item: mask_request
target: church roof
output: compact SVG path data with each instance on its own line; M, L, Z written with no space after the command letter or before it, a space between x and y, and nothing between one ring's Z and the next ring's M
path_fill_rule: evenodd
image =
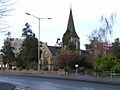
M72 13L72 9L70 9L70 12L68 21L67 30L71 31L70 32L70 34L72 37L76 37L79 38L75 30L74 22Z
M55 56L58 51L59 49L60 51L61 47L52 46L48 46L49 49L54 56Z

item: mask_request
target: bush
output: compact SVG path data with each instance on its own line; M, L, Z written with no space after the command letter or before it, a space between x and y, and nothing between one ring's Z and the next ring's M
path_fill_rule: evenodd
M23 68L21 67L19 67L19 70L23 70Z
M93 64L95 70L100 71L111 71L112 68L118 64L118 61L116 57L111 55L106 55L108 56L104 56L97 58Z
M77 69L81 72L84 72L85 70L85 68L84 67L80 67Z
M11 70L13 68L8 68L8 70Z
M54 66L54 69L52 70L56 71L60 68L58 66Z
M44 71L48 71L48 67L46 67L45 66Z
M34 69L34 70L38 70L36 66Z
M13 68L13 70L17 70L17 68Z
M7 69L3 67L2 70L3 70Z
M111 70L114 71L117 73L120 73L120 64L117 65Z
M22 66L22 69L26 69L26 67L24 66Z
M31 68L27 67L26 70L29 70Z
M66 72L70 71L70 67L69 66L65 66L64 68L65 72Z

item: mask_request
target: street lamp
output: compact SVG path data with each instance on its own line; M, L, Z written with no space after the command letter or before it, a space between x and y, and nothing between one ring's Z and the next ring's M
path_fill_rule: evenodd
M77 74L77 68L80 66L77 64L75 64L76 70L76 76Z
M52 19L50 18L40 18L36 16L29 13L25 13L26 15L30 15L36 18L36 20L37 18L39 22L38 25L39 23L38 28L38 71L39 71L41 67L39 67L43 64L42 63L40 59L40 41L39 43L40 39L40 20L43 19Z

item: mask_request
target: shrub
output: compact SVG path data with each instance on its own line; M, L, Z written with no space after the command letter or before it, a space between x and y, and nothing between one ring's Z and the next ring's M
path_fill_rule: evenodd
M29 70L31 68L27 67L26 70Z
M17 70L17 68L13 68L13 70Z
M70 67L69 66L65 66L64 68L65 72L66 72L70 71Z
M21 67L19 67L19 70L23 70L23 68Z
M118 64L117 58L116 57L111 55L106 55L108 56L104 56L96 59L93 65L95 70L100 71L111 71L112 68Z
M48 67L46 67L45 66L44 71L47 71L48 69Z
M85 68L84 67L80 67L77 69L81 72L84 72L85 70Z
M58 66L54 66L54 69L52 70L56 71L60 68Z
M120 64L117 65L112 68L112 71L115 71L116 73L120 73Z
M34 69L34 70L38 70L36 66Z

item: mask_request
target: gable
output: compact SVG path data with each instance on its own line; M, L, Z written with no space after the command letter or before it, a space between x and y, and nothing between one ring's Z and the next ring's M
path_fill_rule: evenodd
M49 46L48 47L53 56L57 56L56 55L58 51L59 49L60 51L61 47Z

